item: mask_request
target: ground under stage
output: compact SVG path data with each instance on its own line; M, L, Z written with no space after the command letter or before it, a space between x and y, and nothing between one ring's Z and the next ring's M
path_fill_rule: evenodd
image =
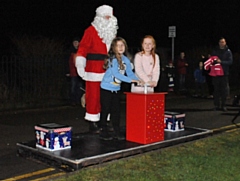
M213 131L197 128L185 128L185 131L173 132L169 132L165 131L165 137L164 141L148 144L140 144L123 140L125 141L120 141L116 140L106 141L99 139L98 135L84 133L78 134L72 136L72 148L58 151L49 151L38 148L36 148L35 144L35 140L26 142L17 143L17 149L18 155L27 158L31 158L39 160L50 165L60 167L65 169L71 171L77 170L91 165L122 158L145 152L162 148L202 138L211 135Z

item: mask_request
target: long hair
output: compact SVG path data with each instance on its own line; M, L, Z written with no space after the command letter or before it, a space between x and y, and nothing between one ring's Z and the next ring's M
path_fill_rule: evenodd
M116 58L118 62L120 69L123 70L124 68L124 66L122 62L121 54L118 53L116 47L117 47L117 43L118 41L122 41L125 47L125 50L124 55L127 55L128 54L127 51L128 53L127 49L128 49L126 41L122 38L120 37L118 37L114 38L111 44L111 47L109 51L109 56L108 54L109 59L107 59L106 58L103 66L104 69L107 69L109 66L109 60L110 60L111 63L113 59Z
M154 38L152 38L154 37L150 35L146 35L146 37L145 35L141 42L141 46L146 38L147 38L151 39L153 43L153 47L150 54L152 55L154 61L153 66L154 68L155 64L156 59L155 61L156 58L155 57L156 52L155 54L156 48L156 42ZM142 46L142 50L141 54L145 54L143 47Z

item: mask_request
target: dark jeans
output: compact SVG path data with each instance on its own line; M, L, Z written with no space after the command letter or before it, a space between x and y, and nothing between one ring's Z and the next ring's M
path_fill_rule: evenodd
M212 81L212 77L209 75L204 76L206 77L206 81L208 89L209 95L213 95L214 89L214 87Z
M215 76L217 77L212 77L212 81L214 86L214 106L220 108L221 105L221 108L225 107L226 100L227 96L227 90L228 76Z
M80 99L84 93L85 92L81 89L79 88L83 88L84 90L84 82L81 77L77 76L73 76L75 77L71 77L71 86L70 95L71 103L75 103L76 104L80 103Z
M122 94L118 91L110 91L102 89L100 91L101 113L100 114L100 125L104 131L107 130L107 119L109 112L110 114L110 119L115 132L118 133L120 132L120 94Z
M184 74L179 74L179 90L181 90L185 89L185 83L186 75Z
M196 82L195 83L195 92L198 96L199 95L203 96L204 94L204 83Z

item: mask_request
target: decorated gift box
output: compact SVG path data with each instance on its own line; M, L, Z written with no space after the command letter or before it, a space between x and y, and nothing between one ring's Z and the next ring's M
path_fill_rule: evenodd
M171 131L174 132L179 131L183 131L184 129L185 118L185 114L184 113L172 112L165 111L164 120L165 129L163 130L167 131Z
M68 126L54 123L49 123L45 124L40 124L35 126L36 146L38 148L42 148L51 151L60 150L64 149L71 148L71 140L72 128Z

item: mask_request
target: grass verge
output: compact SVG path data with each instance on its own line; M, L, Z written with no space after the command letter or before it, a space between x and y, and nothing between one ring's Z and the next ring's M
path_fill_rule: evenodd
M203 139L191 142L146 153L114 161L91 167L85 168L57 179L57 181L125 181L199 181L236 181L240 180L240 173L239 169L240 163L240 129L235 129L230 131Z

